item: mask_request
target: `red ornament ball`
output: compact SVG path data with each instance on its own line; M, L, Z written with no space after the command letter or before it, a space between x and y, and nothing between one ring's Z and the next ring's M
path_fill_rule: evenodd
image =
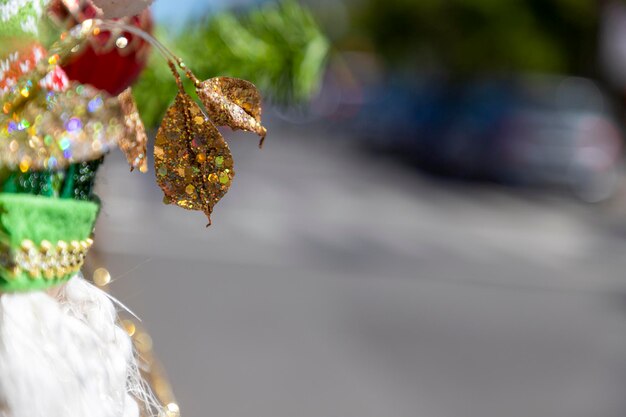
M97 35L90 38L88 45L75 55L63 68L70 79L104 90L113 95L117 95L123 91L135 82L146 65L150 49L150 44L138 36L120 29L109 31L102 31ZM99 11L90 2L75 0L54 1L51 7L51 14L70 27L85 20L98 17ZM147 9L138 15L121 19L119 21L138 28L148 33L152 32L153 24L151 12Z

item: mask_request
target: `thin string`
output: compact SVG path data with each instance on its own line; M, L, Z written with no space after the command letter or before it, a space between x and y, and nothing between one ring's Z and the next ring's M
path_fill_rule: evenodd
M148 33L138 28L119 21L105 21L96 19L95 21L96 25L102 28L109 29L118 28L130 33L137 35L154 46L169 63L173 63L183 70L186 76L193 82L195 86L199 86L201 82L186 65L181 58L177 57L175 54L159 41Z

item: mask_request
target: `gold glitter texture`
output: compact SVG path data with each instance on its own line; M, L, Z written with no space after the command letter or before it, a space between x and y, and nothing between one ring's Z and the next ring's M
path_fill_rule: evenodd
M9 101L15 94L10 93L3 97L4 103L11 102L11 110L7 113L0 113L0 165L13 169L19 169L24 172L28 170L59 169L67 167L71 163L97 159L123 138L126 133L120 105L117 99L87 85L72 83L66 92L58 92L34 87L29 81L19 91L29 90L28 99Z
M147 137L130 90L124 91L119 97L112 97L89 86L73 83L63 92L54 91L38 81L49 74L51 67L63 64L86 45L84 41L98 35L102 27L111 28L112 24L96 20L86 20L81 25L61 34L58 42L51 46L47 59L42 59L28 76L20 80L0 97L0 167L23 171L64 169L72 163L97 159L116 145L120 146L132 169L137 168L143 172L147 171L146 151ZM157 134L154 151L156 180L164 192L164 202L192 210L202 210L209 219L215 205L228 191L234 176L233 160L228 147L215 125L254 132L261 137L260 146L267 133L261 122L261 95L254 85L244 80L225 77L219 77L200 82L179 58L172 60L166 57L179 87L179 93L166 115ZM205 107L206 113L185 93L176 64L195 83L197 96Z
M197 84L197 95L205 106L211 120L218 126L227 126L233 129L239 129L256 133L261 137L260 144L261 147L266 135L266 130L261 124L261 96L257 88L251 83L241 79L226 77L216 77Z
M156 179L165 195L164 201L191 210L200 210L206 214L210 225L211 221L210 216L215 205L227 192L234 176L233 159L227 144L212 122L206 118L199 106L185 93L181 91L177 96L175 102L168 110L156 137L154 150Z
M123 113L124 123L126 130L126 134L119 139L118 145L120 149L125 155L131 168L131 171L137 168L143 173L147 172L147 143L148 139L144 125L137 110L137 106L133 97L131 88L128 88L118 96L118 99Z
M25 271L31 279L52 279L56 277L63 277L78 272L82 266L87 252L93 244L93 240L88 238L84 240L67 242L63 241L58 241L56 245L44 240L38 245L28 239L21 242L19 250L18 249L8 264L2 267L7 268L9 265L15 275Z

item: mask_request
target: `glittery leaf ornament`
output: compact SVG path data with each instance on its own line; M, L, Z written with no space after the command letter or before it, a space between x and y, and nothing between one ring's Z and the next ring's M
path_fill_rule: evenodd
M0 165L21 171L64 168L73 163L97 159L117 143L125 134L124 122L118 100L101 91L87 85L72 83L66 91L59 92L37 87L30 80L23 85L19 85L12 91L6 94L2 99L7 111L0 112Z
M126 131L125 135L119 139L118 145L120 149L125 155L131 168L131 171L137 168L142 172L147 172L147 144L148 138L142 121L138 112L137 107L130 88L128 88L118 96L118 98L123 114Z
M117 144L124 153L132 169L147 170L146 152L147 136L129 88L116 97L90 86L70 81L66 89L58 90L45 81L56 81L54 70L63 65L85 46L87 40L105 30L121 30L131 32L153 45L167 61L178 86L179 92L174 103L168 110L155 139L154 153L156 178L165 195L164 201L191 210L199 210L205 213L210 225L213 208L228 191L234 176L233 159L227 144L215 125L255 132L264 140L267 131L261 124L261 96L254 85L244 80L222 77L201 82L181 60L150 35L123 22L97 19L89 19L63 33L50 49L46 59L29 68L28 75L10 80L2 97L2 111L0 115L0 167L24 172L63 169L78 161L82 163L96 160ZM206 108L202 109L185 91L179 69L196 85L196 93Z
M187 209L204 211L211 225L210 216L214 206L227 192L234 176L233 159L227 144L215 126L205 115L197 104L181 89L174 103L168 110L156 137L154 151L156 178L165 195L164 201Z
M257 88L251 83L241 79L226 77L216 77L197 84L197 92L198 96L206 108L210 118L217 126L227 126L233 129L239 129L253 132L261 137L260 144L261 147L266 135L266 129L261 124L261 96Z

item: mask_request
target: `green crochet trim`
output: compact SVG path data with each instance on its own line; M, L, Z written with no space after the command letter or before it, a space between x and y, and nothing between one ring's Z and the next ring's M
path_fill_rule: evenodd
M94 202L51 198L26 194L0 194L0 249L1 261L7 262L19 250L23 241L29 240L38 246L45 240L55 244L59 241L71 242L84 240L90 237L100 207ZM73 274L57 276L47 279L40 277L33 278L25 271L21 271L16 274L11 273L5 266L0 271L0 291L26 291L37 290L51 287L69 279Z

